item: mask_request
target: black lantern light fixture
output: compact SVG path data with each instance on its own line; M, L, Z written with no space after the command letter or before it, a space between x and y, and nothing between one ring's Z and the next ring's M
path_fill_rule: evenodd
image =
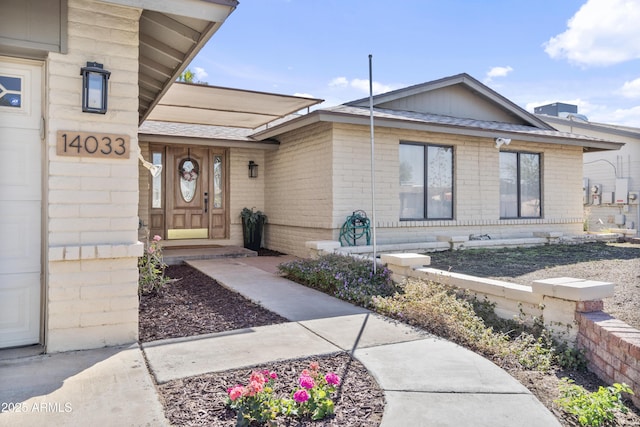
M255 162L251 160L248 165L248 174L249 178L257 178L258 176L258 167L259 165L255 163Z
M81 74L83 78L82 111L85 112L104 114L107 112L108 82L111 72L103 69L103 65L95 62L87 62L86 67L81 67Z

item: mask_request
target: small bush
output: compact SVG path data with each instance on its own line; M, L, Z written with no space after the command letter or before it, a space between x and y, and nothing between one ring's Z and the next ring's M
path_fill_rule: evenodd
M530 369L545 371L550 368L553 360L553 351L545 339L536 337L524 331L512 339L507 332L498 331L486 324L484 319L477 314L474 306L481 306L484 314L493 313L488 302L478 302L467 292L438 283L410 279L404 284L403 292L387 298L375 298L374 303L376 310L419 327L439 336L453 341L466 347L479 352L493 359L500 359L503 363Z
M163 260L162 247L160 243L161 237L157 235L151 239L147 239L143 256L138 259L138 269L139 273L138 286L138 292L139 296L154 293L159 293L166 284L173 280L165 276L165 270L167 266Z
M279 271L289 279L342 299L366 307L370 307L373 296L388 296L393 295L396 289L391 279L389 270L383 267L377 267L374 275L372 262L341 255L332 254L322 256L314 260L297 260L279 265Z
M594 427L602 426L605 422L614 420L616 410L625 413L629 410L622 402L621 393L628 393L633 394L630 388L625 384L614 383L613 386L607 387L600 386L597 392L589 392L579 385L574 384L574 381L564 377L560 385L560 398L554 401L560 408L576 417L580 425Z

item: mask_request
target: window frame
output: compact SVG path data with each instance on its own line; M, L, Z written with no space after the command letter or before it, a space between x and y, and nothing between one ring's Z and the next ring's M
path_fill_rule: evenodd
M516 202L517 212L516 216L502 216L502 199L503 195L502 190L502 183L500 182L500 191L499 195L500 211L500 220L525 219L538 219L543 218L543 187L542 182L543 158L542 153L538 152L516 151L500 151L499 156L499 172L502 168L502 154L516 154L516 179L517 183L516 187L517 191L517 198ZM539 202L539 211L537 216L523 216L522 211L522 207L523 185L521 181L522 179L522 167L521 156L524 155L533 155L538 157L538 169L537 173L538 181L538 186L537 191ZM499 181L503 180L499 175Z
M402 217L402 212L399 213L399 221L434 221L453 220L455 217L455 147L454 145L425 142L408 141L402 140L399 144L399 152L401 146L418 146L423 148L423 159L422 163L423 167L423 207L424 217ZM441 217L429 217L428 198L429 169L428 166L429 158L428 153L430 147L437 148L446 148L451 150L451 168L450 172L451 188L451 207L449 216ZM402 193L399 190L398 195ZM399 169L400 171L400 162Z

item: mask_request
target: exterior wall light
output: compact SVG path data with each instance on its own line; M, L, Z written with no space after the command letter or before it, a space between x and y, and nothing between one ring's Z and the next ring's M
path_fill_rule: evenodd
M108 85L107 83L110 76L111 72L103 69L103 65L95 62L87 62L86 67L81 67L81 74L83 78L82 111L92 113L105 114L107 111Z
M260 166L253 161L249 161L248 168L248 174L249 178L257 178L258 176L258 166Z
M496 139L495 137L496 148L500 149L499 148L504 144L505 145L509 145L512 139L508 138L497 137Z

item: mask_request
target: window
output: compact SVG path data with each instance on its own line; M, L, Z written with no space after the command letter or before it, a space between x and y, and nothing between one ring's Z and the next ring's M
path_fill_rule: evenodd
M428 145L412 143L400 143L400 220L437 219L453 219L453 147L448 146Z
M162 208L162 175L158 174L157 176L152 177L152 208ZM154 165L158 165L162 166L162 152L152 152L152 162Z
M500 152L500 218L532 218L541 217L540 154L513 152Z
M223 191L222 187L223 181L223 169L222 156L218 155L214 156L213 169L213 185L214 189L213 194L213 208L223 208Z
M18 77L14 77L5 75L0 75L0 107L21 108L22 104L22 79Z

